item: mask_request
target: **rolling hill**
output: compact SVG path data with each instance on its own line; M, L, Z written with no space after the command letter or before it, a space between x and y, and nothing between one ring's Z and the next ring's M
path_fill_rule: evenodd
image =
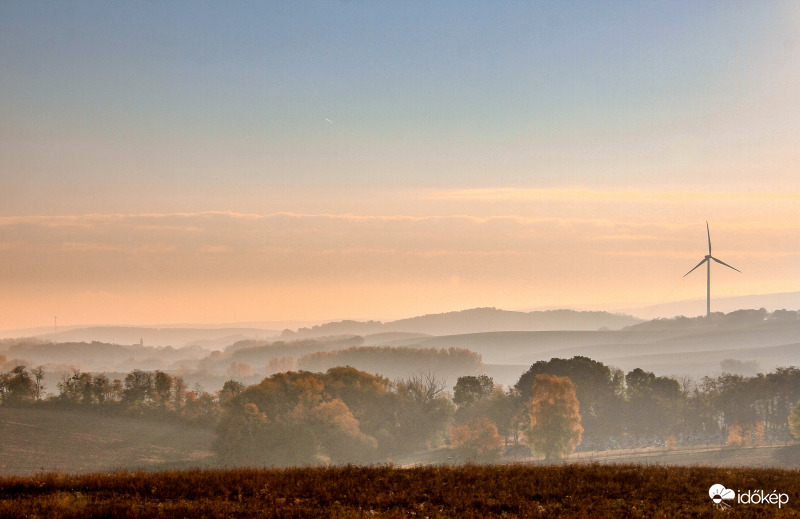
M580 354L627 371L637 367L663 375L705 376L721 372L720 362L725 359L757 362L761 370L770 370L779 366L800 365L800 321L762 320L737 324L725 324L648 327L641 325L622 330L604 331L513 331L462 334L393 341L391 345L400 346L440 348L460 347L482 354L483 362L498 374L505 373L508 378L495 381L513 384L514 373L521 368L517 376L534 362L555 357L569 358Z
M628 315L616 314L605 312L579 311L563 309L557 310L522 312L502 310L494 308L475 308L466 310L420 316L388 322L372 321L343 321L328 323L307 328L301 328L294 332L284 331L283 338L305 338L335 335L371 335L390 332L401 332L434 335L446 335L514 330L520 331L569 330L596 330L601 328L618 329L642 322L642 320Z

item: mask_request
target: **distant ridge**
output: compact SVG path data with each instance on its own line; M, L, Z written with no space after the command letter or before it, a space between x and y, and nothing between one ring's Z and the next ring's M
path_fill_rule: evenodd
M350 320L327 323L307 328L301 328L294 332L286 329L281 336L285 338L305 338L338 335L366 335L391 332L410 332L431 335L449 335L471 333L502 331L536 331L577 330L620 329L643 321L633 316L599 311L579 311L566 309L528 312L510 311L493 308L475 308L466 310L425 315L388 322L372 321L363 322Z
M160 328L129 326L95 326L91 327L78 327L56 332L34 335L39 339L50 342L90 342L95 341L127 345L143 343L148 346L172 346L176 347L191 346L200 346L212 349L219 349L239 340L268 338L277 336L280 331L255 328Z
M210 349L221 349L235 342L243 340L283 339L287 340L342 335L410 334L425 335L449 335L501 331L552 331L565 330L586 331L602 329L616 330L643 322L638 318L628 315L600 311L583 311L563 309L523 312L502 310L495 308L475 308L436 314L429 314L387 322L346 320L325 323L308 327L299 327L296 331L286 328L281 334L280 330L238 325L179 325L152 327L140 326L91 326L66 328L55 333L46 328L5 332L7 337L35 337L46 342L89 342L96 341L120 344L137 344L141 341L148 346L200 346ZM373 342L380 342L387 339L376 336ZM272 322L264 324L279 324Z
M716 297L712 304L712 312L731 312L741 309L755 309L764 308L769 311L784 309L789 310L800 310L800 292L784 292L780 293L761 294L726 297ZM667 318L684 315L690 317L705 315L706 299L693 299L659 304L636 308L619 309L620 313L632 315L642 319Z

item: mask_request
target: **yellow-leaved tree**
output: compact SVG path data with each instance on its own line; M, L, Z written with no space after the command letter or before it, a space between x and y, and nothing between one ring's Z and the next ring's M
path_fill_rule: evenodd
M800 401L791 411L789 415L788 420L789 425L792 436L796 439L800 439Z
M544 455L546 460L561 458L574 451L581 441L583 429L579 412L579 404L575 394L574 386L569 378L541 374L537 374L534 381L532 397L527 404L531 420L531 427L528 432L528 443L536 453Z

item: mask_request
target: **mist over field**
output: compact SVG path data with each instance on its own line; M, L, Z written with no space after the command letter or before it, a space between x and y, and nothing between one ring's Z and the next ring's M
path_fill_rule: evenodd
M0 517L209 517L215 516L450 517L704 517L724 509L731 517L797 515L800 497L800 181L800 4L793 2L567 2L409 1L121 2L38 0L0 5Z
M672 317L646 321L622 314L565 310L514 312L480 308L391 321L341 321L278 331L254 328L183 328L91 327L62 331L63 343L54 334L0 339L0 422L4 438L0 468L5 474L29 474L41 469L74 472L105 470L238 466L281 466L356 463L435 463L547 461L553 456L574 461L632 461L637 463L790 466L795 462L793 414L800 395L800 311L741 310L698 317ZM551 452L538 439L558 433L536 431L537 375L567 381L574 400L576 438ZM132 337L139 334L139 341L127 344L97 340L111 336ZM175 346L145 345L144 336L151 340L179 339Z

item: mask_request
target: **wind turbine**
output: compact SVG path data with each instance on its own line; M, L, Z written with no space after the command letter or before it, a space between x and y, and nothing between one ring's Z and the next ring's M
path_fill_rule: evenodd
M707 263L707 318L710 314L710 266L711 262L708 260L713 260L718 263L741 273L739 270L727 264L711 255L711 250L710 231L708 225L708 221L707 223L708 247L708 253L703 260L682 277L685 277L704 263Z

